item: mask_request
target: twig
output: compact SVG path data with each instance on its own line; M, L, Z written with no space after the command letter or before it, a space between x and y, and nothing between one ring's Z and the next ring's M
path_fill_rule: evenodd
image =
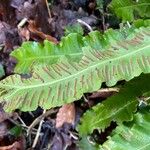
M120 89L118 88L103 88L97 91L98 92L119 92Z
M51 13L48 2L48 0L45 0L48 12L49 16L49 18L52 18Z
M31 131L41 120L41 119L46 117L51 114L56 112L58 110L49 109L51 110L49 110L38 117L34 120L28 128L27 133L27 135L29 135Z
M35 148L39 138L42 125L44 121L43 122L44 118L43 116L42 118L39 125L36 136L33 143L32 148L34 149ZM44 110L43 113L44 115L46 112L46 110Z
M129 22L127 20L127 24L130 29L131 27L131 26Z
M23 126L27 126L18 114L17 115L18 120L19 119Z
M29 20L27 18L23 18L19 23L17 26L19 30L23 25L24 27L25 23Z
M90 30L88 31L93 31L93 30L90 25L83 21L84 20L78 19L76 20L81 24L85 26Z

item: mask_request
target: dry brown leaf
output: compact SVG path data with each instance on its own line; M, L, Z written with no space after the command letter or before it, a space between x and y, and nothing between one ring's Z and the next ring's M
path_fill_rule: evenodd
M31 20L29 22L28 28L31 33L34 34L44 40L46 39L56 44L58 44L58 43L57 39L49 35L42 33L44 32L39 31L37 27L36 26L35 22Z
M120 91L119 90L118 88L103 88L105 89L101 89L96 92L93 92L92 95L89 96L90 99L101 98L106 98Z
M56 121L56 128L62 127L61 126L65 123L67 123L74 124L75 118L75 108L74 103L69 103L71 104L67 104L61 107L58 112L57 114Z
M19 30L19 34L22 38L23 39L26 41L29 41L30 37L30 33L28 29L25 27L24 28L20 28Z
M22 143L20 143L16 141L16 143L15 141L12 145L6 146L4 146L0 147L0 150L23 150L24 149L21 144Z

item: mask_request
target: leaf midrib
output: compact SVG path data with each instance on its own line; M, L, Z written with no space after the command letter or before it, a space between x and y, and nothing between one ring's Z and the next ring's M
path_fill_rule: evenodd
M129 56L133 54L138 53L138 52L143 50L144 49L150 48L150 43L149 45L142 48L138 50L128 53L124 55L119 56L115 58L109 59L99 63L97 63L82 70L77 72L76 74L73 74L64 78L59 79L52 82L48 82L40 84L33 85L21 86L5 85L7 84L3 85L5 84L1 84L2 88L4 85L4 87L8 87L17 88L18 90L22 90L27 89L36 88L44 86L48 86L54 84L55 84L62 81L67 80L75 76L79 76L78 75L83 73L84 72L85 72L90 69L103 64L107 63L107 62L116 60L121 58L126 57L129 55Z
M100 123L100 122L104 122L104 120L106 120L110 118L115 118L112 116L115 116L121 111L126 108L127 108L131 105L137 101L138 102L136 99L136 97L133 101L129 101L126 105L122 105L124 106L120 108L115 111L115 113L112 113L108 116L103 119L98 120L97 122L93 122L92 126L95 128L95 125ZM92 129L91 127L90 129ZM103 124L101 124L101 125L102 125ZM106 127L106 126L105 125L105 127Z
M123 9L135 7L145 5L143 6L147 5L145 6L150 5L150 3L143 3L141 4L135 4L127 6L120 7L118 8L114 8L118 10L120 9Z
M34 57L36 56L32 57L28 57L24 58L23 56L24 59L21 58L20 61L21 62L29 61L37 59L42 59L51 58L55 58L65 56L78 56L79 54L79 56L83 54L84 53L76 53L72 54L68 54L56 55L55 56L53 55L46 56L42 56ZM13 56L13 55L12 54L12 56Z

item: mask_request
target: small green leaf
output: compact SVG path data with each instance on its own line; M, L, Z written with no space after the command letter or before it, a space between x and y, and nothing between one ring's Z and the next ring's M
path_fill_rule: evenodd
M9 130L10 133L16 137L20 136L20 135L22 131L22 127L20 126L16 126L12 128Z
M103 102L93 107L93 109L86 112L83 117L81 121L81 123L83 124L79 125L79 132L81 135L85 135L91 133L94 129L98 129L103 130L110 125L111 121L115 121L118 123L122 123L120 122L132 120L133 114L136 110L137 109L138 101L137 97L141 96L144 93L148 91L150 91L150 74L146 74L148 75L143 75L130 81L131 82L126 83L119 93L109 98Z
M135 20L133 23L133 27L134 25L136 28L143 27L141 26L146 27L150 26L150 19L144 19L146 20L141 19L137 19L139 20Z
M128 21L133 21L137 19L144 18L142 19L146 18L150 18L150 1L148 0L137 0L139 1L133 0L114 0L110 3L109 8L113 10L118 17L122 19L123 22Z
M65 31L65 35L67 35L71 33L76 33L81 35L85 34L84 33L82 26L78 23L76 24L66 26Z
M100 146L99 150L104 150L108 149L113 150L149 150L150 148L150 114L149 110L147 111L146 111L135 114L134 119L132 122L128 122L127 124L120 124L115 130L106 142L101 146Z

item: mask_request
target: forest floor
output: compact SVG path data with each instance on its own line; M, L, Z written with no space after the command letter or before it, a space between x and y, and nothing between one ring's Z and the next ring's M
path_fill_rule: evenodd
M46 39L57 44L63 36L78 29L74 25L80 24L83 31L83 35L87 35L92 30L98 30L102 32L111 27L118 28L118 20L114 20L112 16L107 11L107 6L110 2L110 0L106 0L101 9L96 4L95 0L53 0L49 1L45 0L1 0L0 3L0 65L4 66L5 74L4 78L14 73L14 68L17 61L9 55L13 50L20 46L24 41L33 41L42 42ZM0 113L0 150L16 150L31 149L44 150L48 149L55 150L62 150L66 148L68 150L78 150L78 144L79 138L78 133L75 129L83 113L97 103L105 99L114 93L113 91L100 91L86 94L81 98L84 100L68 104L61 107L45 111L41 108L39 108L33 112L21 112L18 110L11 114L5 113L1 106ZM113 124L103 133L101 134L94 130L93 137L99 143L103 143L106 139L107 134L117 125Z

